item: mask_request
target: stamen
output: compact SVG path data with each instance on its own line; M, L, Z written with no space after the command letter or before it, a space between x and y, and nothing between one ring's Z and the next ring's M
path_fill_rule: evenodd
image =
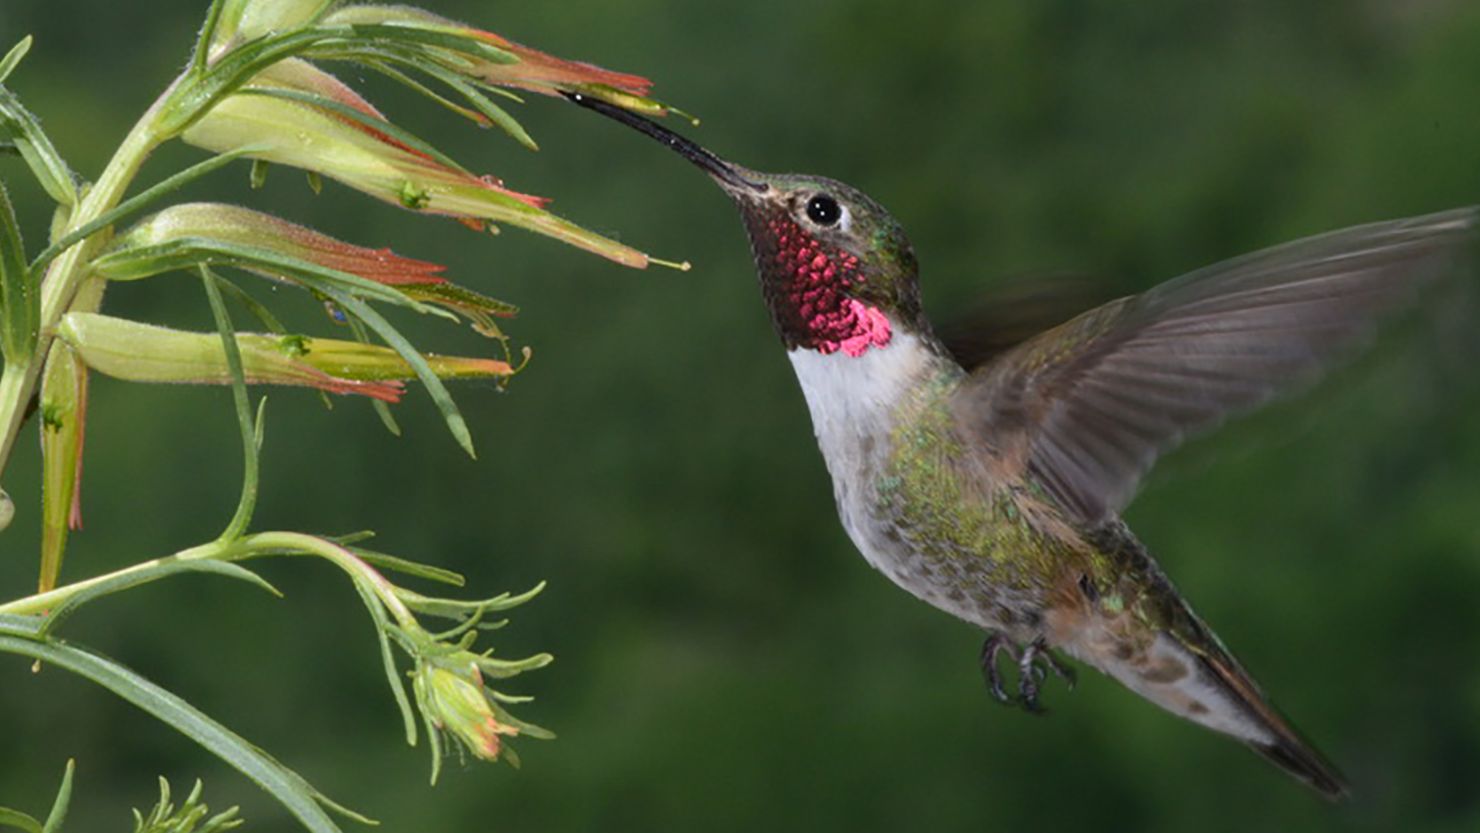
M663 260L649 256L648 261L653 264L677 270L683 272L689 272L692 268L692 264L688 261L678 262Z

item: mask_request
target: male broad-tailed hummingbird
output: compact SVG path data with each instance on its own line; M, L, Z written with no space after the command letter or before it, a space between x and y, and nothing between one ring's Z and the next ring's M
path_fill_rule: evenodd
M1181 595L1118 515L1158 456L1195 434L1309 379L1368 332L1373 321L1444 270L1467 243L1478 219L1472 208L1336 231L1230 260L1080 314L986 357L959 360L936 335L921 309L916 258L901 225L876 202L848 185L818 176L765 174L737 166L648 119L574 94L572 99L657 139L699 166L736 202L750 238L763 297L801 385L846 532L868 562L912 595L987 632L979 660L994 697L1035 710L1040 686L1051 672L1073 682L1054 650L1091 665L1175 715L1238 739L1330 799L1348 790L1338 771L1295 731ZM1017 664L1016 695L1008 694L998 665L1004 654Z

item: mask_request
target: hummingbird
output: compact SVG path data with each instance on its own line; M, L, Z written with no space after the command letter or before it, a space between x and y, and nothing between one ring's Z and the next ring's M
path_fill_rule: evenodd
M1187 438L1306 382L1361 342L1379 318L1453 266L1477 224L1477 209L1467 208L1331 232L1218 263L1070 318L1047 321L1041 331L973 356L952 354L922 311L917 259L903 228L880 204L853 187L821 176L761 173L730 162L655 122L589 97L568 94L574 101L654 138L697 165L735 202L749 236L762 296L802 389L845 532L867 562L911 595L984 631L979 661L993 697L1036 712L1041 688L1051 674L1073 683L1073 672L1056 653L1089 665L1175 715L1240 741L1332 801L1349 794L1343 775L1271 704L1259 686L1191 607L1120 516L1155 460ZM1016 666L1016 692L1009 692L1001 665Z

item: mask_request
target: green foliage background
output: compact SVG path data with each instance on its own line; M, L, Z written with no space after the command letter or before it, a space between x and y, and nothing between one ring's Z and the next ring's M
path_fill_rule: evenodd
M1127 516L1191 599L1286 710L1353 778L1356 800L1329 808L1234 744L1174 720L1090 671L1072 694L1052 687L1043 720L994 706L975 667L979 634L897 591L857 556L841 531L802 401L753 287L747 247L731 208L697 173L651 144L576 108L541 99L518 111L545 150L535 156L365 79L388 114L514 187L553 196L565 214L660 254L695 261L693 273L631 272L516 231L495 240L369 202L331 184L315 198L295 172L274 170L263 193L248 194L246 165L193 190L192 196L239 198L356 241L450 264L453 277L526 308L510 330L536 357L506 395L484 386L460 391L482 460L467 461L419 394L398 410L407 436L388 438L367 405L281 390L271 396L259 527L335 532L377 527L382 548L463 570L479 591L551 584L494 642L511 655L551 649L558 663L518 682L540 699L521 713L561 733L556 743L523 743L524 771L456 766L430 791L423 752L405 749L365 617L347 584L322 565L270 565L285 602L207 577L179 579L88 608L70 633L181 693L393 831L851 830L1475 830L1480 823L1480 444L1473 317L1455 300L1316 392L1192 446L1165 465ZM1127 290L1300 234L1480 201L1480 7L1466 2L919 1L507 3L438 0L431 7L560 54L654 76L660 95L704 116L695 137L747 166L826 173L865 188L901 217L921 254L928 308L944 315L1007 276L1075 271ZM234 506L239 460L227 390L134 387L100 378L93 388L84 493L86 530L75 537L63 579L99 572L213 537ZM9 658L0 663L0 801L41 813L69 755L80 759L72 831L127 829L126 807L152 802L154 776L205 777L212 806L241 802L255 831L292 829L275 805L184 740L82 681ZM183 61L204 0L2 0L0 43L38 36L13 84L74 164L93 176L127 126ZM0 544L0 588L15 597L33 583L39 496L34 443L24 443L5 481L21 513ZM197 282L184 275L114 288L108 309L207 329ZM0 160L35 245L47 216L16 161ZM476 335L435 327L424 337L448 351L480 349ZM301 327L326 327L310 301L279 291Z

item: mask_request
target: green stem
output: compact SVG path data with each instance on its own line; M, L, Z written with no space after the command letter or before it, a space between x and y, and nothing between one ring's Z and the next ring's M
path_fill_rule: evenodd
M59 319L67 310L87 273L86 267L98 245L100 239L95 236L73 246L53 261L41 285L39 341L30 361L23 367L7 366L0 382L0 476L4 473L29 401L33 395ZM158 118L179 85L178 81L170 86L129 132L97 181L87 193L73 214L69 228L81 228L113 208L120 200L148 156L165 138L155 126Z
M103 575L90 578L0 605L0 615L41 615L59 606L78 594L103 583L144 573L163 564L187 561L217 561L232 562L273 555L306 555L324 558L342 569L358 582L367 583L398 623L404 627L418 627L414 615L400 598L394 585L367 563L344 547L326 539L302 533L286 532L264 532L245 536L231 541L214 541L159 558L143 562Z
M401 599L395 586L366 562L344 547L326 539L304 533L286 532L263 532L241 538L241 544L261 549L262 553L303 554L321 557L332 562L355 578L367 581L390 613L404 627L419 627L414 615ZM8 612L0 606L0 613Z
M0 615L40 615L58 606L78 594L102 583L141 573L169 562L216 560L232 561L245 556L238 551L242 541L232 543L217 541L180 551L168 556L143 562L109 573L76 582L42 593L35 594L0 605Z

